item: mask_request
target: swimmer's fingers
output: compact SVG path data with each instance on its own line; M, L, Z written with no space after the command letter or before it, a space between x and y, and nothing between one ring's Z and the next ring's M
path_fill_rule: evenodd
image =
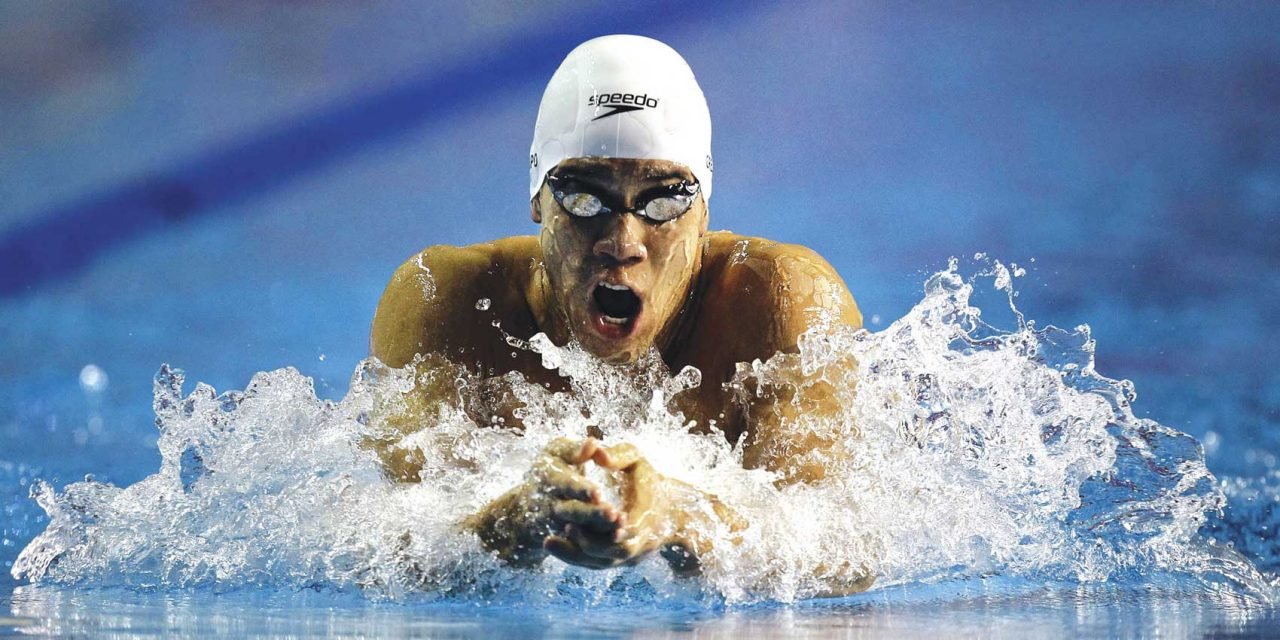
M646 545L641 537L632 534L628 529L620 528L613 531L604 531L594 530L589 527L569 524L565 526L560 537L570 540L581 552L594 557L607 559L620 563L635 563L645 556L651 549L651 545Z
M614 561L631 561L638 555L636 550L628 544L632 536L627 528L627 515L612 505L568 500L561 500L552 505L553 521L558 532L557 537L570 543L574 551L594 558Z
M555 498L581 500L595 502L599 500L599 489L582 475L580 466L596 454L598 447L598 442L591 438L581 441L565 438L559 438L546 447L544 455L534 463L533 478L543 492Z
M593 438L587 438L583 440L562 437L554 440L544 449L545 453L570 465L580 465L593 458L599 447L599 442Z
M540 490L551 498L559 500L572 500L596 503L600 502L600 492L597 486L580 474L573 471L563 470L547 470L540 474Z
M611 559L586 554L575 541L566 536L558 535L551 535L545 539L543 545L544 549L557 558L567 563L594 569L601 569L616 566L617 562Z
M621 443L607 447L597 447L593 450L591 459L604 468L615 470L623 470L645 460L638 448L629 443Z
M625 516L611 505L587 502L579 500L558 500L552 506L552 514L554 518L561 526L568 524L580 526L613 539L615 532L623 527L625 522Z

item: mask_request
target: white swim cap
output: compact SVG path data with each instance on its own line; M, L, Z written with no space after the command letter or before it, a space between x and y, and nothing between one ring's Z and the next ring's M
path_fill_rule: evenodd
M669 160L686 165L698 180L704 199L710 199L712 188L711 121L705 98L686 61L668 45L653 39L632 35L610 35L589 40L572 50L550 79L541 102L530 152L530 198L536 195L547 173L564 159L578 157L604 157Z

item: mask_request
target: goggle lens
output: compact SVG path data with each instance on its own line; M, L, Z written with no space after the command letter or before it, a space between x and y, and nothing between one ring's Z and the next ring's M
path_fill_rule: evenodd
M573 193L565 194L561 192L556 192L556 196L562 207L571 214L578 217L592 217L606 210L603 204L599 198L589 193Z
M686 212L693 204L693 196L671 196L655 198L646 203L643 210L644 216L650 219L663 222L675 219Z
M636 213L654 222L666 222L675 219L687 212L692 206L699 191L699 185L695 182L683 182L671 187L672 194L659 196L650 199L637 208ZM560 188L565 179L549 175L547 179L552 189L552 193L559 204L571 215L582 218L589 218L612 212L599 196L589 192L576 190L576 185Z

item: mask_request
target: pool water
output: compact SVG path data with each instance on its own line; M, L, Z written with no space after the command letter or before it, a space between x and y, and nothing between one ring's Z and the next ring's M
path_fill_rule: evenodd
M588 605L524 608L462 604L389 605L329 594L224 594L215 598L193 594L46 590L28 587L11 597L15 617L5 621L6 630L32 634L99 635L122 633L151 635L385 637L398 636L465 637L613 637L695 635L699 637L894 637L936 635L951 637L1270 637L1279 622L1274 611L1259 612L1225 598L1164 593L1156 587L1137 591L1060 585L994 584L984 581L946 585L920 585L838 600L727 609L646 606L606 607Z
M234 2L217 9L162 3L90 10L59 2L29 13L0 8L0 59L34 61L0 68L1 263L0 376L0 633L91 634L446 635L802 635L1269 636L1277 625L1274 589L1280 570L1280 380L1272 365L1280 355L1280 123L1275 119L1279 13L1272 7L948 8L800 3L614 10L553 3L532 11L495 2L433 13L395 3L358 15L339 5L257 10ZM901 330L931 298L924 284L953 268L986 326L971 337L1004 336L1001 349L913 368L911 402L864 419L879 473L889 474L895 419L924 407L912 459L930 473L902 473L882 488L864 476L863 501L822 493L741 501L762 514L792 499L868 510L855 522L836 511L811 530L796 516L772 520L759 548L800 567L815 549L852 557L889 540L878 586L866 594L826 601L731 570L695 586L666 583L653 566L604 577L551 570L519 588L452 595L364 588L303 551L336 552L361 504L406 505L369 528L376 534L409 523L426 531L413 551L474 561L465 545L434 531L465 499L387 486L342 444L352 427L337 416L360 374L372 309L394 266L421 246L532 232L523 198L525 150L542 81L577 40L607 31L640 31L671 43L691 61L716 118L717 189L712 226L813 246L836 266L858 299L873 338L841 344L900 372L912 362ZM1089 350L1104 393L1053 388L1060 398L1125 404L1122 429L1084 420L1076 439L1020 467L1017 447L965 449L927 437L993 425L953 419L949 431L924 431L933 414L955 418L984 395L1034 407L1025 379L990 372L1062 370ZM232 414L267 443L258 451L212 435L210 420L157 416L152 387L163 362L187 371L183 399L203 380L222 393L291 366L280 411ZM45 505L62 505L64 561L20 579L10 573L52 520L30 492L47 485ZM690 442L691 454L665 463L729 487L751 486L710 443ZM187 443L201 446L209 466L240 459L247 491L183 463ZM297 516L290 523L228 532L237 504L256 513ZM1071 358L1018 357L1016 342L1029 332ZM321 500L345 471L362 501ZM522 444L496 440L509 454L494 483L515 477ZM291 442L288 428L332 434L329 448ZM905 508L895 490L926 486L936 498ZM680 437L657 420L631 437ZM824 531L863 532L851 544L831 544ZM57 66L42 48L56 40L69 56ZM1138 456L1124 442L1154 442L1155 458ZM1026 273L999 288L995 265ZM888 398L897 378L868 376ZM787 532L813 543L792 549L778 542ZM1028 423L982 434L1030 434ZM1107 554L1074 553L1101 540ZM324 464L333 476L302 482ZM934 385L949 406L930 407ZM936 333L931 352L952 352ZM311 457L278 455L294 445ZM194 530L206 544L182 546Z

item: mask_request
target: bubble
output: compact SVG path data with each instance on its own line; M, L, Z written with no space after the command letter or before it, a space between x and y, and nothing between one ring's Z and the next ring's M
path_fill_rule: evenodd
M107 375L104 370L94 364L88 364L83 367L79 375L79 382L82 389L85 393L96 394L101 393L106 390L109 380Z
M1221 445L1221 437L1216 431L1208 430L1201 441L1207 456L1214 456Z
M476 301L475 306L475 310L485 311L489 310L491 305L491 300L488 298L481 298Z

